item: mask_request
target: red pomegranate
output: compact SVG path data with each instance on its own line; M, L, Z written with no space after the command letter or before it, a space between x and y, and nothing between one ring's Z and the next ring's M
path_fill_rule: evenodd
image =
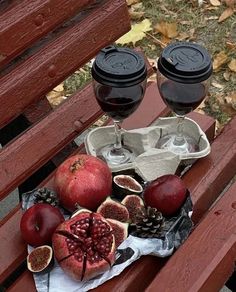
M62 163L58 168L56 172L54 181L55 189L58 194L61 205L68 210L72 212L76 209L77 204L87 209L95 211L100 204L104 201L107 196L111 194L112 188L112 175L110 170L106 163L99 159L90 155L82 154L78 155L75 155L69 158Z
M91 279L100 274L108 270L113 264L115 260L115 240L112 229L108 222L99 214L90 212L86 210L82 210L75 216L59 225L52 237L52 244L55 256L59 264L66 274L79 281Z

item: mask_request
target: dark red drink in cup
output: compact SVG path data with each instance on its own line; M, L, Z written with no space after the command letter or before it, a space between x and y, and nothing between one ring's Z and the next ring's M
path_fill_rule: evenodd
M210 55L205 48L195 43L181 42L178 42L171 44L164 49L157 63L157 81L160 94L163 100L177 116L177 133L170 133L160 138L157 144L157 148L167 149L178 154L184 154L194 152L198 150L198 141L195 141L194 137L189 136L184 132L183 125L184 118L186 114L192 111L199 106L206 96L209 84L209 79L212 73L212 63Z
M96 98L99 105L104 112L113 119L115 131L114 132L114 143L110 145L107 145L98 150L97 155L106 161L109 165L119 165L123 163L131 163L136 155L133 149L129 149L126 145L122 145L121 134L121 124L123 120L128 117L137 109L141 102L145 93L147 72L145 61L141 54L131 49L122 47L109 46L101 50L97 56L93 65L92 69L93 85Z

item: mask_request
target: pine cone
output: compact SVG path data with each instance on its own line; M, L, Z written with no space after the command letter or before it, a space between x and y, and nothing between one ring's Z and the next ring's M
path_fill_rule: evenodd
M146 209L144 208L142 209L142 213L137 214L136 218L136 222L135 226L136 230L135 229L134 235L144 238L151 238L160 237L162 229L164 226L164 217L163 217L161 212L157 211L157 209L155 208L147 207Z
M45 187L43 188L42 188L35 190L34 195L34 203L47 203L53 206L58 206L59 202L58 198L57 197L56 193L51 190L50 190Z

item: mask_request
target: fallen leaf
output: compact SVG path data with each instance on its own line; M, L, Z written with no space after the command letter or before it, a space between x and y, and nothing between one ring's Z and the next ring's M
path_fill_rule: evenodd
M224 51L221 51L221 52L217 54L213 61L213 69L215 72L218 71L223 64L227 63L228 59L228 57Z
M137 41L141 40L147 35L144 33L152 30L151 23L149 19L144 19L142 22L132 25L131 30L116 41L117 44L121 44L122 45L130 43L132 43L134 46Z
M236 92L232 92L225 96L223 97L225 98L219 99L219 101L220 109L225 113L232 117L236 115Z
M173 38L175 38L178 34L177 27L177 23L170 23L162 21L162 22L159 23L155 25L154 30L162 34L164 36L170 39Z
M222 84L216 82L212 82L211 85L217 88L222 90L224 87Z
M139 0L126 0L127 5L130 6L134 4L139 2Z
M53 89L53 91L60 92L64 92L64 86L62 82L61 84L60 84Z
M234 12L232 8L228 7L230 8L228 8L225 10L224 11L219 18L218 21L220 23L227 19L228 18L233 15Z
M179 24L186 25L192 25L192 21L188 21L184 20L179 22L181 23Z
M210 4L214 6L220 6L221 4L222 3L218 0L210 0Z
M143 18L144 14L145 14L143 4L141 3L137 3L133 5L128 9L129 13L130 16L132 20L141 20L139 19Z
M210 7L205 7L204 10L210 10L208 11L217 10L219 9L219 6L208 6Z
M193 28L189 30L189 36L190 34L189 39L190 40L194 40L196 38L195 33L195 28Z
M58 92L53 90L49 92L46 96L49 102L52 106L52 107L56 107L57 106L67 98L64 96L62 92Z
M235 50L233 49L236 49L236 43L230 42L231 41L226 41L226 44L227 48Z
M191 37L190 36L187 32L183 32L179 33L179 34L176 38L177 40L182 41L187 39Z
M236 60L234 57L230 62L229 64L228 62L228 66L231 71L236 72Z
M208 17L205 17L205 20L214 20L218 19L218 16L212 16Z
M230 79L231 73L228 71L227 71L223 73L223 76L226 81L229 81Z
M140 20L144 15L144 11L135 11L131 8L130 10L129 8L129 14L132 20Z

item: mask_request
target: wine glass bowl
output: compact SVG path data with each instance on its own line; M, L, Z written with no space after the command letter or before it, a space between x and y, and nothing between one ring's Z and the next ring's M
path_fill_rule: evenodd
M157 148L166 149L178 154L185 154L199 151L198 150L198 141L184 132L184 121L185 115L189 113L198 107L207 95L209 85L209 81L212 71L212 64L211 59L207 51L201 46L193 43L177 42L170 45L164 49L161 56L158 60L157 79L157 83L160 95L163 100L170 109L175 113L177 120L176 132L170 133L160 138L157 143Z
M132 162L137 154L135 153L134 149L131 149L122 143L121 134L121 122L128 117L137 109L141 102L145 93L147 72L145 61L141 55L135 51L128 48L119 48L112 45L101 50L96 58L92 68L93 86L96 99L97 102L101 108L114 122L114 144L106 145L97 151L97 156L103 159L110 165L117 165L125 163Z

